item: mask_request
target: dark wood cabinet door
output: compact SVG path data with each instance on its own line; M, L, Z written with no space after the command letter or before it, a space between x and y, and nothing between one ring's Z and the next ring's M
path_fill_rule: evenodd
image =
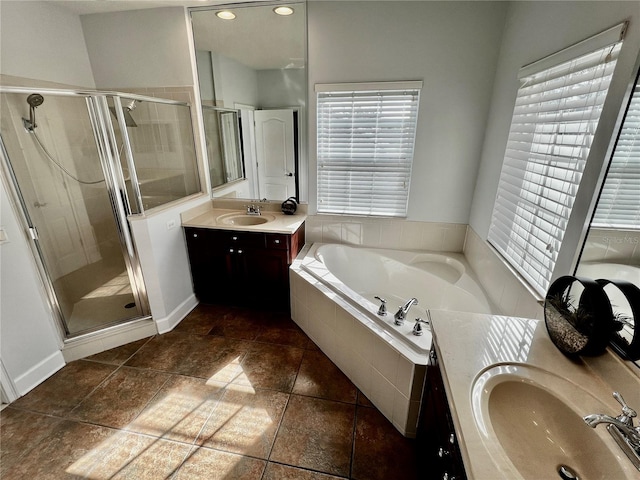
M426 479L440 480L444 478L452 480L465 480L466 476L455 432L442 377L435 350L431 350L423 395L423 402L418 425L417 442L420 455L426 457L422 465L422 476Z
M184 227L195 294L203 303L217 303L283 310L289 310L289 266L304 244L304 223L293 235L208 229L204 228Z

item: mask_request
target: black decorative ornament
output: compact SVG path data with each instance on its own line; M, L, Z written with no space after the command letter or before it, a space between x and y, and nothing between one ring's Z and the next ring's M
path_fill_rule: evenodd
M284 214L289 215L293 215L297 209L297 202L295 198L296 197L290 197L284 201L281 205L281 209Z
M640 360L640 288L630 282L619 280L598 279L597 281L602 287L608 297L607 288L610 284L618 289L626 300L630 309L631 317L617 316L616 311L620 306L611 303L613 312L614 330L611 340L611 346L623 359L633 361Z
M579 355L592 356L602 354L609 343L615 328L612 309L608 298L601 285L596 281L580 277L568 276L563 276L554 281L549 288L545 300L544 309L546 326L551 339L558 349L568 356L575 356ZM572 298L577 290L579 294L577 299Z

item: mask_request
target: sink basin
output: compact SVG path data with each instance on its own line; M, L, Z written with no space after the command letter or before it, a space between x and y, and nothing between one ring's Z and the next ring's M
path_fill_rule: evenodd
M551 373L531 367L516 365L501 365L489 369L476 379L472 392L473 415L482 438L494 461L510 463L522 479L550 479L571 478L558 473L562 468L582 480L597 479L616 479L633 478L627 465L628 461L602 426L597 429L590 428L581 418L588 413L616 413L581 387Z
M249 215L242 213L234 213L226 214L217 217L217 222L225 225L248 226L252 226L264 224L275 219L275 216L269 214L255 215Z

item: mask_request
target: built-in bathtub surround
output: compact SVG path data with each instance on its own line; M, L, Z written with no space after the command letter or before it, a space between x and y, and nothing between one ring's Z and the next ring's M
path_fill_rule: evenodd
M488 296L501 314L527 318L544 319L544 313L541 305L527 288L518 280L516 275L487 243L480 238L472 228L468 226L464 250L465 257Z
M354 245L375 248L387 248L407 250L426 250L440 252L462 252L465 239L467 224L461 224L411 221L400 219L335 215L311 215L307 217L306 232L307 243L334 243Z
M415 436L428 355L431 344L431 335L428 329L420 336L411 335L415 318L429 319L429 314L424 310L431 308L457 308L490 313L491 307L460 254L444 255L438 253L367 249L335 244L306 246L290 269L292 318L337 365L368 397L402 434L411 437ZM415 296L420 299L418 305L412 307L403 326L394 326L394 314L398 305ZM374 295L385 297L389 302L389 313L385 318L378 317Z

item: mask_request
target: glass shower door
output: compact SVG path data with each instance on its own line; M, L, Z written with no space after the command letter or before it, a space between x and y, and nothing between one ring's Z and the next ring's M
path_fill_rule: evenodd
M149 314L143 288L133 271L131 255L124 246L123 235L128 235L127 220L117 213L114 191L105 175L106 168L101 160L89 111L89 99L82 95L58 95L48 92L34 100L38 105L33 109L34 97L24 93L0 93L0 132L28 221L51 287L55 293L53 302L59 311L68 337L72 337Z

